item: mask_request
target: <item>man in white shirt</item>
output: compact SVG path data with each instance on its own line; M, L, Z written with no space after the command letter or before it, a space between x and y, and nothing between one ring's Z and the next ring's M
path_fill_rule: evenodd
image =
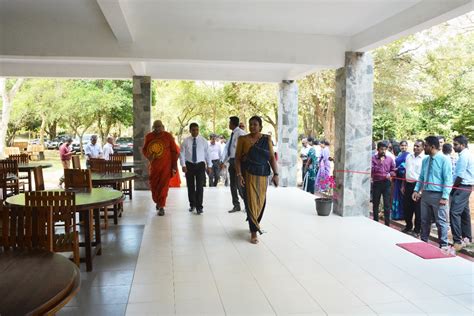
M222 156L221 144L218 142L216 142L216 137L218 137L214 134L210 134L210 140L208 152L210 159L212 163L212 173L208 174L209 180L209 187L213 187L217 186L219 180L220 172L219 167Z
M101 158L103 154L102 150L100 145L97 144L97 135L92 135L90 139L90 143L86 145L84 150L86 157L86 164L89 168L89 159L92 158Z
M231 213L241 211L238 195L243 199L241 189L238 183L235 167L235 157L237 142L239 137L248 134L239 127L239 118L235 116L229 117L229 127L232 131L230 138L226 145L222 159L221 164L221 168L223 168L225 163L229 162L230 191L231 189L233 208L228 212Z
M114 153L113 146L114 138L110 136L108 137L107 138L107 142L103 147L103 156L105 160L109 160L110 159L110 155Z
M413 234L418 235L420 234L421 225L420 204L420 200L415 201L411 198L420 175L423 160L425 156L423 151L424 145L424 140L416 140L414 146L413 153L410 153L406 158L405 167L406 171L405 175L406 181L403 182L401 190L404 195L403 199L406 225L402 232L411 233L413 226L413 214L415 214L415 222Z
M199 125L196 123L191 123L189 127L191 136L185 138L181 146L180 161L183 173L185 173L188 192L188 198L190 205L189 211L192 212L195 210L199 216L203 211L203 189L206 179L206 164L208 173L212 173L212 169L210 167L212 163L209 157L208 150L208 143L206 139L199 135Z

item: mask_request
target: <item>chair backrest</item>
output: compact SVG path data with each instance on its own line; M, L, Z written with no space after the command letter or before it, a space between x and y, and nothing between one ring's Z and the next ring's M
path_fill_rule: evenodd
M92 191L92 186L91 171L88 169L64 169L64 179L65 189L74 191L76 190L88 192Z
M20 149L17 147L6 147L5 150L5 154L6 156L13 155L19 155L20 153Z
M67 229L72 225L75 225L75 213L76 209L75 202L75 192L55 191L36 191L34 192L25 192L25 206L36 209L48 207L52 209L53 222L62 222Z
M2 207L2 245L6 251L11 248L25 249L38 248L53 251L53 222L52 209L48 206L43 206L45 207L34 209L31 207Z
M104 169L105 160L100 158L90 158L89 161L89 167L92 173L93 172L102 172L100 171Z
M43 168L39 166L33 169L35 185L35 191L40 191L45 190L44 180L43 175Z
M18 176L18 162L15 160L7 159L3 159L5 160L0 160L0 172L7 174L12 174L10 175Z
M127 158L126 154L120 153L114 153L109 155L109 160L112 161L119 161L123 163L126 162Z
M80 158L80 156L78 155L72 155L72 165L73 169L81 169Z
M29 162L29 158L28 154L12 154L10 155L9 156L9 160L15 160L20 164L25 164Z
M122 171L122 162L120 161L114 161L108 160L102 165L103 169L102 168L102 173L121 173Z

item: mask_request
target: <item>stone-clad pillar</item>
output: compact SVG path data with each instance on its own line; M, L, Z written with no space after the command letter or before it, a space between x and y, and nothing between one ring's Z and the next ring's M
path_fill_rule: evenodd
M134 117L133 128L133 155L136 166L133 171L138 174L134 182L136 190L149 190L148 175L148 164L147 160L143 155L141 151L144 143L144 136L151 131L151 77L147 76L133 76L133 113Z
M373 99L373 61L371 55L367 53L346 52L345 59L345 67L337 70L336 79L335 138L335 158L336 198L334 205L334 213L343 216L369 216L371 155L372 133Z
M296 186L297 176L297 164L298 126L298 87L296 82L292 81L284 81L279 84L279 97L278 120L278 160L280 180L280 185L284 187L292 186Z

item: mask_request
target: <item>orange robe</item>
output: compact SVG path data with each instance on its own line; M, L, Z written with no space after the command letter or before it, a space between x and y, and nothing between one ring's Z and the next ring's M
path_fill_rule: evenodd
M157 205L159 207L165 207L169 188L169 182L172 177L172 169L177 170L177 161L178 157L176 149L176 145L173 136L169 133L164 131L159 133L151 132L146 135L144 145L142 151L144 155L150 160L149 169L149 182L153 200Z
M174 176L170 179L169 186L172 187L180 187L181 185L181 181L179 171L180 170L176 169L176 172ZM180 148L176 143L176 147L178 158L180 154Z

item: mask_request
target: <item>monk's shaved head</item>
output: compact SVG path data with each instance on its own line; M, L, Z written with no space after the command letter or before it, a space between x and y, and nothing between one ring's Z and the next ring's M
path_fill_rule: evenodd
M155 120L153 123L152 129L157 132L160 132L164 130L164 126L161 120Z

